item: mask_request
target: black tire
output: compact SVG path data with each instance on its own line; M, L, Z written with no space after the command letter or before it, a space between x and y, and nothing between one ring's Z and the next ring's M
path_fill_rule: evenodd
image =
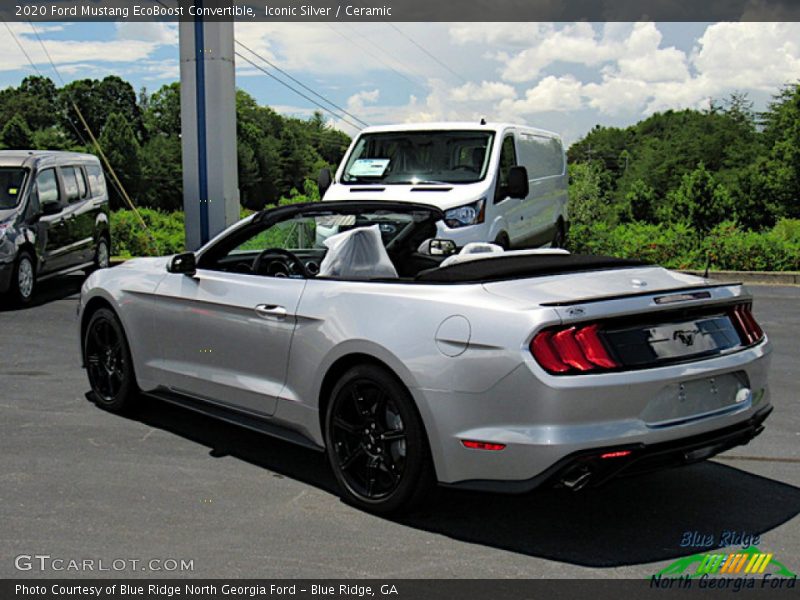
M27 250L21 250L17 258L14 267L11 280L11 284L8 292L11 303L16 306L26 306L30 304L34 294L36 285L36 264L32 253Z
M130 351L124 331L115 313L107 308L101 308L92 314L84 334L83 357L94 401L97 405L110 411L120 413L130 411L133 407L138 391Z
M565 225L563 221L559 219L556 225L556 231L553 239L551 243L551 248L565 248L567 240L566 237L566 229Z
M503 248L503 250L509 250L510 246L510 241L508 235L504 232L499 232L493 243Z
M345 500L359 508L379 514L407 511L416 507L426 498L435 486L435 476L425 429L412 398L404 386L388 371L378 366L366 364L354 367L343 375L332 391L325 418L325 438L328 458Z

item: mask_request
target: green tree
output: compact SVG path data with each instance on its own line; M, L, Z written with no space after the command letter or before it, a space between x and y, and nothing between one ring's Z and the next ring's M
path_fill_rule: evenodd
M32 133L24 118L19 114L15 114L4 126L0 132L0 142L5 147L9 149L29 149L33 146L32 137Z
M732 213L732 205L730 193L724 185L718 183L702 162L692 173L684 175L680 186L668 194L667 201L662 210L662 216L665 221L683 223L701 232L707 232L730 217Z
M764 117L764 137L769 148L767 159L763 165L762 193L766 196L766 202L773 207L779 217L800 217L800 83L784 88L774 99Z
M141 205L165 211L172 211L181 210L183 206L183 190L181 142L177 135L153 135L144 145L141 150L141 181L139 188L138 200Z
M118 113L112 113L108 118L99 140L100 145L125 190L132 199L136 197L139 190L141 181L140 146L132 128L126 117ZM109 194L112 208L124 207L124 201L115 187L111 185Z

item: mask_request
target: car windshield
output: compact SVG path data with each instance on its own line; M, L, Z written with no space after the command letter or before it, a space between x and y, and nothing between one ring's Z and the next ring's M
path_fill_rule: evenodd
M363 134L358 140L346 163L342 180L344 184L367 183L424 185L429 184L459 184L472 183L485 179L488 168L494 134L490 132L465 130L461 131L409 131Z
M16 207L18 205L25 177L26 169L15 167L0 167L0 209L7 209Z

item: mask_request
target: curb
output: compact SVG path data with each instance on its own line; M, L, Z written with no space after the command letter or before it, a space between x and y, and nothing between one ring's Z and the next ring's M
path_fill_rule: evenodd
M800 285L800 272L781 272L759 271L709 271L708 275L708 279L718 281L741 282L747 284L792 285ZM704 271L700 270L685 270L684 273L700 276L704 276Z

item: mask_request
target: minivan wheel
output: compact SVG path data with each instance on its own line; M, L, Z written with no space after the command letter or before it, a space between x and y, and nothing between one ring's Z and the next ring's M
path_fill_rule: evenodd
M10 294L12 302L18 305L26 305L30 303L34 293L36 280L35 265L32 254L28 250L24 250L19 253L15 266L11 284Z
M423 424L409 393L397 379L383 368L373 365L361 365L347 371L333 389L326 413L325 428L326 447L328 458L345 500L362 509L382 514L413 509L426 497L435 484L435 479L430 452Z
M124 412L130 409L138 392L129 347L122 326L114 312L106 308L101 308L92 314L84 335L84 362L95 402L99 406L113 412Z
M95 253L95 263L94 268L99 269L108 268L110 263L109 248L107 240L103 237L98 241Z

